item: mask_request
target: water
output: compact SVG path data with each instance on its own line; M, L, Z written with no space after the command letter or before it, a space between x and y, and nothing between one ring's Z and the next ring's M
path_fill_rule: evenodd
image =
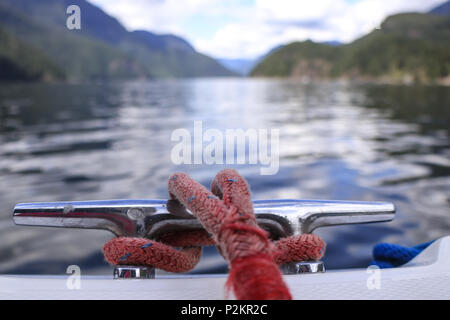
M167 179L174 171L185 171L205 185L209 184L215 173L226 166L212 165L176 166L171 161L170 152L175 143L170 140L171 132L178 127L192 130L194 120L203 120L204 129L251 128L280 128L280 168L276 176L259 175L259 165L234 165L250 182L254 199L287 198L393 201L398 210L395 222L319 229L318 233L329 243L325 262L328 269L367 266L371 259L371 248L377 243L383 241L412 245L450 234L449 190L450 156L449 134L450 120L450 88L444 87L349 85L332 83L304 84L286 80L200 79L77 85L73 84L59 85L1 85L0 94L0 273L64 274L68 265L77 264L85 274L111 273L110 268L103 259L100 249L113 234L103 231L25 227L14 226L11 218L13 206L20 202L131 198L167 198ZM226 270L225 264L214 248L208 248L196 272L221 272Z

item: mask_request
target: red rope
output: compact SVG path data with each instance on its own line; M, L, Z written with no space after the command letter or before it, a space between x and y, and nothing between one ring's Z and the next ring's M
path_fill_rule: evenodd
M103 250L106 260L110 263L115 265L120 264L145 265L151 266L171 272L186 272L194 268L201 256L201 247L186 247L179 251L172 247L161 243L143 238L119 237L111 240L106 243Z
M167 233L161 236L158 241L141 238L115 238L106 243L103 250L106 260L113 265L121 264L148 265L171 272L186 272L194 268L200 258L202 246L215 244L230 266L230 274L226 286L232 289L237 299L290 299L291 297L277 265L294 261L317 260L324 256L325 242L317 235L307 234L281 239L274 244L269 240L267 232L261 229L257 224L250 195L250 190L247 183L235 170L227 169L217 174L211 186L211 192L182 172L175 174L169 178L169 192L172 199L177 200L191 211L201 223L206 231L192 231ZM182 247L179 251L173 247Z

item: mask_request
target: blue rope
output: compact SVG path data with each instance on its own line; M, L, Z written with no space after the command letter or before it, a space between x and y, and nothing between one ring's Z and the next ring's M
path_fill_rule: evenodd
M376 245L373 250L373 255L374 259L371 263L371 265L376 265L381 268L392 268L400 266L408 262L418 255L434 241L430 241L413 247L406 247L394 244L385 243L381 243Z

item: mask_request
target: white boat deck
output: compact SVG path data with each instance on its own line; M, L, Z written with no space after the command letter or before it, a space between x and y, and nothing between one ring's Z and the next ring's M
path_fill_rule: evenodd
M418 256L403 267L390 269L363 269L335 270L317 274L287 275L285 279L295 299L347 299L351 300L366 299L450 299L450 236L437 240ZM111 276L104 277L92 276L81 277L79 289L75 288L73 278L61 276L25 276L3 275L0 279L0 299L49 299L53 300L64 299L131 299L135 300L144 299L168 299L172 300L181 299L193 300L200 299L225 299L224 287L227 275L187 276L163 276L147 280L113 280Z

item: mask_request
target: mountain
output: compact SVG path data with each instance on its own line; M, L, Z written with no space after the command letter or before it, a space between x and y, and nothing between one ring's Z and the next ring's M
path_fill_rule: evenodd
M342 45L342 42L336 40L332 40L330 41L326 41L321 43L326 44L332 46L338 46Z
M316 80L334 78L340 78L360 80L384 80L392 82L420 82L425 83L442 80L450 76L450 18L436 15L415 13L405 13L388 17L379 28L349 44L334 46L316 43L309 41L292 43L277 50L268 56L252 70L251 76L278 77L299 77L308 80Z
M185 40L179 37L172 35L157 35L153 33L147 31L141 30L136 30L131 33L131 37L136 41L146 45L149 49L156 50L161 50L168 51L172 49L177 50L188 52L195 52L195 49Z
M254 67L258 64L269 55L275 51L283 47L283 45L278 45L259 57L252 59L231 59L221 58L217 59L220 63L229 69L239 74L244 76L248 76Z
M252 70L251 75L256 76L284 77L291 76L295 77L299 76L303 76L316 79L330 76L332 64L336 61L340 51L333 46L317 43L308 40L303 42L297 42L286 45L275 51L270 54L264 59Z
M249 74L249 73L257 62L257 60L253 59L228 59L224 58L220 59L221 58L217 59L217 61L227 68L243 76L245 76Z
M50 60L61 68L69 79L82 79L86 78L91 79L113 77L131 77L140 75L145 76L143 68L124 52L101 41L97 41L90 37L86 37L76 32L71 32L64 28L55 28L50 25L36 20L20 11L5 5L5 0L0 0L0 27L2 28L25 44L38 50Z
M0 0L0 27L17 38L24 43L39 50L64 71L69 79L135 78L140 77L148 77L152 78L165 77L231 76L233 73L211 58L197 52L188 42L181 38L173 35L159 35L145 31L138 31L128 32L115 18L108 15L99 8L84 0ZM68 30L66 26L66 8L73 3L80 7L81 15L81 30Z
M0 81L12 80L17 81L45 81L60 80L64 79L64 72L49 60L39 51L22 43L13 36L1 29L0 30Z
M429 13L432 14L446 16L450 16L450 1L448 1L444 3L431 10Z

